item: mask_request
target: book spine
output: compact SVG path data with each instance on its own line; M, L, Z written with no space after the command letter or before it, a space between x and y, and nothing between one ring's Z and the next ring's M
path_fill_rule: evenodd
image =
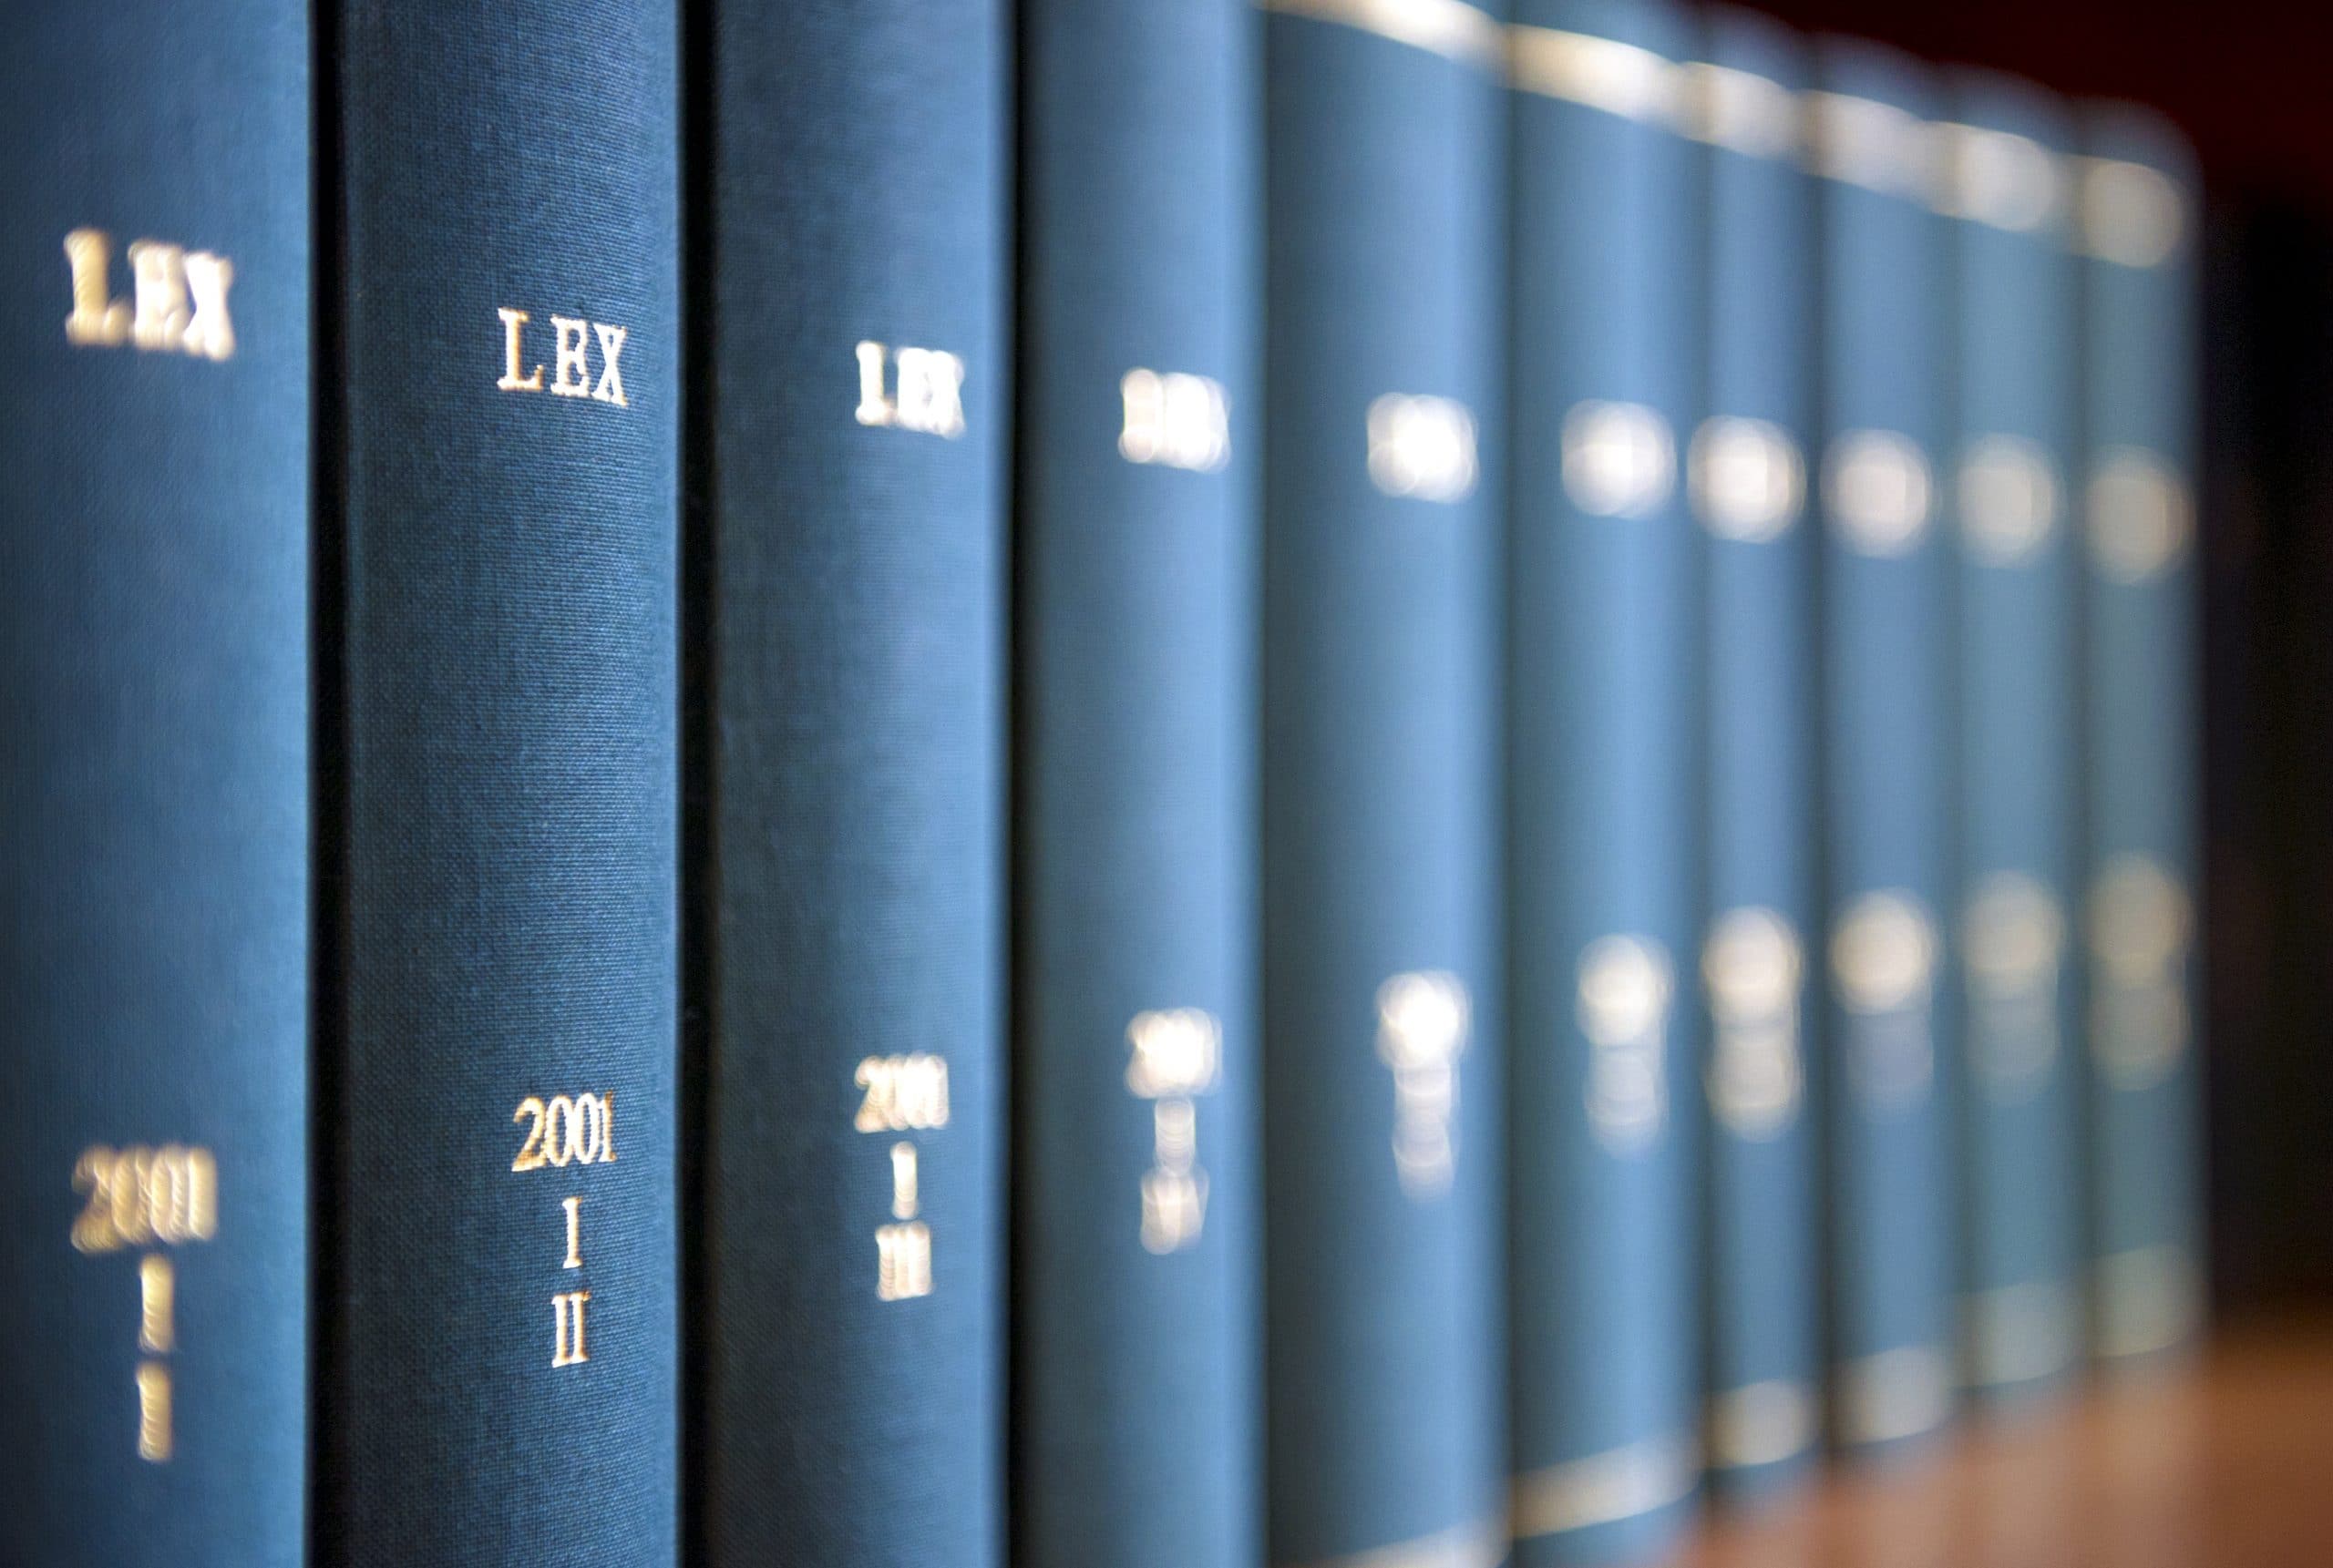
M1501 26L1490 11L1454 4L1422 35L1393 31L1377 9L1346 0L1270 0L1264 21L1268 233L1264 579L1265 1085L1273 1117L1267 1148L1269 1548L1278 1563L1487 1568L1505 1560L1504 1188L1499 943L1500 568L1504 519L1494 443L1503 399L1505 128Z
M0 339L14 370L0 428L0 994L6 997L6 1090L0 1105L0 1556L23 1563L296 1564L302 1554L306 1466L308 849L309 31L303 6L187 0L98 7L33 6L13 15L0 119L10 150L0 194Z
M2189 154L2173 130L2143 110L2109 105L2087 114L2078 177L2081 262L2086 713L2087 949L2094 1351L2112 1363L2153 1356L2190 1343L2204 1314L2195 984L2197 671L2194 547L2195 175Z
M341 497L337 791L338 1000L324 1022L329 1082L320 1097L328 1217L319 1555L331 1563L673 1563L677 1551L678 1234L675 1197L679 354L676 15L665 0L429 0L338 9L337 350L323 371L338 394L327 461Z
M1937 129L1952 274L1958 671L1957 847L1962 1026L1953 1096L1959 1112L1959 1322L1963 1381L1989 1396L2017 1396L2060 1378L2079 1357L2082 1319L2077 1266L2081 1193L2076 1080L2065 1044L2079 1038L2076 989L2070 982L2068 913L2078 877L2078 544L2066 519L2067 476L2074 469L2078 313L2064 110L2041 90L2004 77L1969 74L1954 85L1954 120Z
M1901 1442L1936 1430L1948 1416L1955 1393L1948 1123L1937 1057L1956 1040L1941 924L1949 911L1953 740L1950 558L1942 534L1936 456L1946 425L1948 245L1935 210L1928 122L1935 119L1927 82L1906 58L1872 46L1835 42L1822 47L1809 127L1818 201L1820 507L1827 937L1830 1320L1835 1437L1849 1449Z
M1020 312L1017 1030L1015 1560L1039 1567L1254 1563L1260 1544L1255 979L1254 578L1259 463L1255 436L1255 20L1247 0L1031 0L1023 5L1023 288Z
M855 1568L989 1568L1002 1553L1005 456L1012 403L1007 323L1007 8L993 0L713 0L691 12L692 384L692 787L704 797L703 837L691 846L693 1037L703 1083L692 1309L692 1561Z
M1697 544L1677 469L1698 383L1695 186L1690 144L1674 129L1691 30L1682 9L1644 0L1527 0L1510 37L1513 97L1512 477L1508 632L1510 1081L1515 1486L1512 1520L1521 1564L1600 1561L1650 1552L1681 1524L1700 1469L1694 1214L1689 1153L1696 1006L1679 967L1691 965L1699 923Z
M1804 48L1784 29L1752 13L1714 8L1706 18L1703 58L1691 76L1703 138L1707 212L1705 414L1687 448L1687 496L1708 541L1704 586L1707 751L1706 926L1699 959L1711 1030L1702 1076L1709 1110L1708 1456L1713 1480L1742 1491L1775 1488L1804 1471L1820 1435L1819 1267L1814 1124L1806 1085L1812 1015L1808 945L1818 934L1814 531L1805 522L1815 362L1812 190L1799 160L1798 94L1806 84Z

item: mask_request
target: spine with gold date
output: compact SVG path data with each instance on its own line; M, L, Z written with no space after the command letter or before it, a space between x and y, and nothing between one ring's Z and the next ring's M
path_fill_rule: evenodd
M331 601L318 630L336 665L325 699L324 876L335 893L318 1102L322 1276L316 1560L331 1564L587 1563L607 1568L669 1568L678 1554L679 1263L676 1189L680 353L677 13L670 0L350 0L334 11L328 292L334 329L319 367Z
M2036 86L1988 73L1964 72L1953 80L1952 120L1934 131L1948 239L1954 403L1951 416L1958 682L1957 851L1961 1049L1945 1053L1958 1112L1960 1380L1985 1398L2015 1398L2048 1387L2073 1368L2080 1353L2078 1084L2067 1047L2077 1032L2067 917L2077 874L2079 552L2065 505L2075 443L2076 305L2069 152L2071 120L2063 105Z
M1953 738L1951 576L1937 466L1949 414L1946 391L1948 248L1937 206L1930 123L1941 118L1929 79L1911 60L1875 45L1824 41L1809 104L1807 158L1816 176L1820 455L1814 481L1823 536L1819 562L1826 980L1824 1110L1828 1144L1828 1327L1833 1437L1856 1450L1917 1441L1943 1425L1955 1402L1950 1140L1939 1053L1958 1044L1945 945L1950 914Z
M1504 1167L1499 876L1502 500L1497 432L1504 399L1505 103L1500 5L1372 5L1348 0L1267 0L1265 19L1264 1022L1269 1552L1275 1564L1487 1568L1505 1560Z
M2191 151L2170 125L2133 105L2095 105L2083 113L2076 206L2081 278L2081 475L2086 866L2084 906L2090 1146L2089 1221L2093 1350L2109 1366L2128 1366L2193 1346L2205 1309L2197 975L2198 874L2196 456L2198 177Z
M1521 0L1510 38L1513 194L1509 424L1513 431L1507 584L1509 1094L1516 1563L1526 1568L1655 1554L1680 1526L1701 1475L1693 1168L1699 848L1699 547L1680 474L1699 383L1697 189L1680 65L1695 47L1691 14L1665 0Z
M309 839L310 37L306 7L283 0L146 0L90 9L37 5L13 13L0 80L0 343L12 368L0 422L0 1557L12 1563L284 1568L302 1561L307 1472Z
M687 739L691 791L688 1048L694 1069L689 1559L721 1568L993 1568L1003 1556L1005 475L1011 381L1007 330L1009 8L1000 0L697 0L689 12L691 394Z
M1016 594L1015 1315L1014 1559L1033 1568L1253 1564L1260 1532L1253 787L1256 451L1254 15L1247 0L1025 0L1021 8L1022 176Z
M1800 160L1799 97L1808 67L1804 45L1773 20L1728 6L1710 10L1693 77L1696 118L1706 137L1705 406L1684 458L1689 504L1708 544L1704 594L1707 750L1705 926L1696 963L1711 1030L1702 1074L1707 1109L1707 1447L1712 1481L1736 1493L1776 1489L1804 1471L1821 1440L1820 1256L1815 1190L1819 1132L1808 1085L1811 1002L1809 944L1817 935L1814 535L1808 515L1807 438L1814 395L1812 190Z

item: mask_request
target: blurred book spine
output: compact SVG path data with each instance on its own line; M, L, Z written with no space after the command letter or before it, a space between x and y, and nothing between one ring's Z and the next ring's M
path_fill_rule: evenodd
M426 0L335 8L333 341L323 356L324 477L339 505L334 606L321 623L339 659L324 875L340 900L319 1105L329 1296L323 1304L319 1547L336 1563L519 1563L554 1555L633 1566L675 1562L679 1326L674 1122L677 1010L677 592L680 323L675 12L656 0Z
M2085 537L2084 671L2087 684L2087 968L2094 1350L2110 1362L2150 1356L2189 1342L2205 1311L2195 985L2196 589L2194 554L2196 173L2186 148L2164 122L2136 108L2103 105L2086 113L2076 202L2081 261L2084 492L2079 499Z
M1675 127L1694 35L1685 10L1652 0L1526 0L1511 36L1513 249L1510 424L1514 429L1508 609L1510 1063L1514 1520L1520 1564L1598 1562L1650 1553L1682 1526L1701 1460L1692 1165L1696 1000L1689 985L1699 926L1699 546L1678 472L1700 375L1697 186L1691 147Z
M1957 543L1958 971L1962 999L1960 1050L1948 1052L1959 1118L1959 1342L1962 1381L1989 1395L2012 1397L2061 1378L2081 1357L2078 997L2070 963L2069 909L2078 880L2080 548L2068 487L2075 454L2078 309L2067 111L2048 93L2011 78L1964 72L1951 85L1952 120L1937 128L1938 176L1951 251L1954 380L1952 512Z
M1712 1479L1733 1490L1778 1486L1804 1470L1821 1436L1816 1135L1806 1084L1813 1010L1807 944L1818 933L1814 528L1805 521L1816 354L1811 179L1801 164L1799 99L1807 67L1804 46L1780 26L1750 12L1721 7L1706 14L1703 60L1690 74L1692 119L1706 142L1706 414L1687 448L1686 478L1692 512L1706 534L1707 924L1698 966L1711 1030L1703 1071L1709 1113L1708 1447Z
M1501 1293L1506 1185L1500 1045L1499 590L1504 519L1495 444L1503 399L1505 139L1502 27L1491 12L1465 5L1375 6L1352 0L1269 0L1264 23L1268 238L1264 576L1265 1079L1272 1117L1267 1167L1270 1559L1284 1563L1491 1568L1507 1556Z
M1018 445L1018 773L1015 1559L1035 1568L1253 1563L1261 1537L1253 803L1256 528L1256 20L1249 0L1030 0L1022 5L1022 291Z
M1950 1137L1938 1053L1957 1042L1943 927L1952 899L1949 829L1954 758L1952 567L1935 456L1947 432L1949 255L1944 220L1937 216L1929 122L1938 118L1928 80L1909 59L1875 46L1826 40L1809 103L1809 154L1818 193L1820 510L1827 956L1831 1004L1825 1022L1832 1402L1835 1439L1850 1450L1916 1440L1944 1423L1955 1401Z
M0 180L0 337L14 368L0 428L0 979L7 1034L0 1136L0 1557L23 1564L177 1563L212 1568L297 1563L303 1544L308 1393L309 610L310 38L306 8L273 0L31 7L12 14L0 114L9 152Z
M989 1568L1002 1553L1005 467L1011 381L1006 314L1008 10L994 0L708 0L689 19L692 389L689 741L703 824L690 845L689 1047L703 1069L692 1282L692 1561L861 1568Z

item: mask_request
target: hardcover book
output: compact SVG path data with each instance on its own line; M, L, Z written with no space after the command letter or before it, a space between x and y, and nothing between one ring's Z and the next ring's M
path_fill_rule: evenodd
M1928 138L1937 104L1927 78L1910 60L1876 46L1835 40L1822 44L1808 128L1818 208L1821 622L1826 922L1829 1322L1834 1438L1850 1450L1899 1444L1935 1430L1950 1414L1956 1389L1948 1064L1937 1061L1958 1040L1945 945L1952 889L1950 833L1954 754L1951 566L1936 464L1948 423L1948 251Z
M659 0L423 0L338 7L332 335L321 354L334 603L319 621L328 653L324 874L334 891L334 991L321 1010L324 1281L317 1554L330 1563L672 1564L677 1553L677 589L680 330L675 12Z
M2085 949L2088 999L2093 1349L2112 1364L2149 1358L2192 1343L2204 1312L2196 978L2196 571L2194 557L2196 175L2189 150L2161 119L2129 106L2098 106L2084 115L2078 200L2082 300L2083 666L2087 686Z
M2067 503L2075 447L2077 326L2067 114L2041 90L2005 77L1969 74L1955 82L1952 122L1939 128L1952 263L1955 384L1953 517L1958 559L1958 853L1962 1050L1953 1054L1960 1130L1959 1337L1963 1381L1990 1395L2011 1395L2048 1384L2076 1362L2082 1335L2078 1258L2081 1183L2073 1044L2079 1037L2068 916L2077 874L2079 549Z
M1736 1491L1767 1490L1799 1473L1820 1439L1820 1255L1815 1187L1819 1130L1808 1091L1818 943L1814 531L1806 516L1816 359L1810 178L1802 168L1798 94L1807 83L1804 47L1783 28L1752 13L1719 8L1706 15L1702 58L1690 70L1691 114L1702 138L1707 210L1705 411L1686 449L1687 498L1708 541L1704 580L1707 865L1699 975L1711 1030L1702 1072L1708 1115L1707 1458L1715 1481Z
M1260 1542L1253 782L1256 451L1254 17L1246 0L1028 0L1022 7L1022 264L1018 518L1015 1262L1015 1560L1043 1568L1254 1563Z
M694 1127L689 1557L710 1564L859 1568L988 1568L1003 1551L1003 1231L1005 465L1011 399L1006 325L1006 9L995 0L714 0L693 15L690 102L692 426L687 744L698 826L687 849Z
M12 374L0 439L0 997L5 997L0 1174L0 1552L11 1563L280 1568L303 1560L307 1486L309 845L310 46L307 8L284 0L174 2L14 10L0 95L0 337Z
M1273 0L1264 19L1267 258L1264 578L1264 954L1266 1039L1269 1547L1275 1563L1490 1568L1506 1558L1503 1307L1505 1180L1500 1014L1500 721L1505 155L1502 28L1492 11L1452 4L1415 32L1351 0Z
M1520 1564L1605 1561L1651 1552L1680 1526L1700 1471L1693 1143L1697 1010L1690 986L1700 923L1697 541L1678 471L1699 377L1697 209L1691 146L1676 129L1691 18L1661 0L1526 0L1511 38L1513 220L1510 421L1515 433L1510 514L1507 688L1511 1185L1514 1522Z

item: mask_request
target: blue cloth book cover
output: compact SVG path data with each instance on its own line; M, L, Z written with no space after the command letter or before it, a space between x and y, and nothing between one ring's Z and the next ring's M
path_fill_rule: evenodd
M1005 1020L1005 461L1012 401L1007 326L1009 12L994 0L706 0L689 17L691 419L686 740L693 799L687 953L693 1131L688 1559L722 1568L991 1568L1003 1554L1003 1053Z
M1936 462L1949 421L1947 229L1937 213L1929 123L1942 117L1928 77L1909 59L1874 45L1826 40L1820 47L1808 126L1818 209L1821 623L1828 1013L1825 1029L1832 1413L1835 1440L1850 1449L1902 1444L1937 1430L1951 1413L1956 1384L1948 1066L1937 1059L1958 1040L1945 942L1951 909L1954 735L1951 553Z
M303 1561L307 1483L309 1236L311 40L307 7L278 0L15 8L0 81L0 338L11 372L0 436L0 1552L11 1564L287 1568Z
M1652 1551L1681 1526L1701 1471L1695 1187L1691 1152L1699 1119L1693 968L1701 922L1698 541L1678 469L1700 377L1698 208L1692 145L1679 133L1680 62L1696 46L1689 14L1660 0L1526 0L1511 38L1513 217L1509 424L1514 431L1508 575L1508 863L1514 1498L1518 1563L1604 1562Z
M331 341L322 354L335 603L319 621L334 661L324 874L335 892L334 992L319 1013L323 1279L317 1553L336 1564L573 1563L655 1568L676 1561L680 1327L676 1184L680 335L676 14L661 0L417 0L337 8Z
M1248 0L1029 0L1020 7L1022 52L1016 702L1014 1559L1036 1568L1252 1563L1261 1550L1254 793L1256 429L1256 20Z
M1805 47L1783 27L1753 14L1724 7L1706 15L1701 57L1688 75L1703 153L1707 213L1704 412L1685 456L1689 502L1708 541L1704 579L1707 863L1699 980L1708 1009L1707 1295L1708 1459L1713 1480L1734 1491L1767 1491L1801 1473L1821 1438L1820 1256L1815 1186L1819 1132L1808 1092L1809 1047L1819 1010L1809 943L1819 943L1814 551L1805 441L1813 416L1816 360L1812 193L1802 161L1798 93L1807 83Z
M1958 567L1958 912L1962 1001L1962 1048L1948 1057L1958 1072L1960 1348L1962 1381L1989 1396L2012 1397L2047 1386L2077 1361L2082 1331L2078 1260L2081 1193L2075 1044L2078 1024L2069 918L2077 884L2079 542L2068 500L2075 448L2078 306L2067 111L2046 92L2015 79L1966 72L1951 81L1951 120L1937 131L1952 275L1954 530Z
M1504 396L1506 124L1501 26L1493 11L1460 5L1411 10L1419 28L1351 0L1274 0L1264 19L1267 250L1264 578L1265 1056L1269 1545L1275 1563L1490 1568L1506 1558L1503 1310L1505 1179L1500 921L1503 487L1497 437Z
M2083 329L2081 370L2086 707L2086 917L2093 1349L2111 1364L2151 1358L2191 1343L2204 1316L2204 1269L2197 1022L2197 598L2194 528L2197 174L2184 142L2159 118L2127 105L2094 106L2082 115L2079 206Z

